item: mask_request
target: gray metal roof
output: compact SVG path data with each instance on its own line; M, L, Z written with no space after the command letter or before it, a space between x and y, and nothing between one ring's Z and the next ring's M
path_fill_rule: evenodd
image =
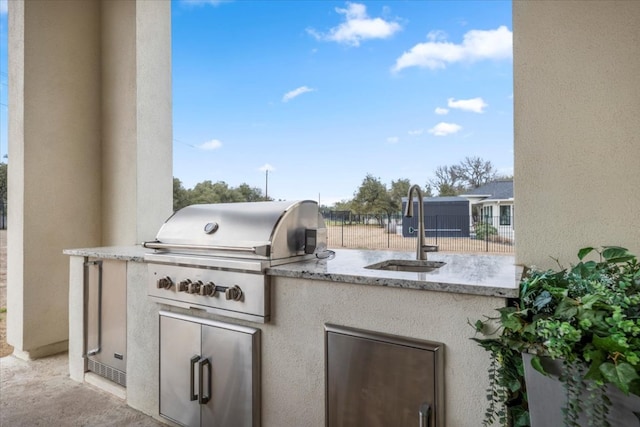
M448 202L467 202L468 200L462 197L456 196L444 196L442 197L424 197L423 199L423 203ZM406 203L407 199L407 197L402 197L402 202ZM414 197L414 201L417 201L417 197Z
M496 180L483 185L477 188L470 190L460 196L486 196L492 199L511 199L514 197L513 186L513 180Z

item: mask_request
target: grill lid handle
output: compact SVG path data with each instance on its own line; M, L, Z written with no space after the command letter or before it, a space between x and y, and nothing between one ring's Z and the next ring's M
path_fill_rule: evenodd
M143 242L142 246L146 248L154 249L169 250L173 249L194 250L224 251L235 252L247 252L262 256L270 256L270 245L265 245L245 247L241 246L221 246L197 245L175 244L169 244L156 241L150 241L146 242Z

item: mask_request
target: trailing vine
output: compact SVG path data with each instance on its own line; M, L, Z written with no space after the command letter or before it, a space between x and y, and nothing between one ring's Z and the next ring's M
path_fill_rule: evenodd
M636 256L624 248L612 246L599 249L591 247L581 249L578 253L579 263L567 269L539 271L535 269L527 271L519 285L520 296L497 310L500 315L476 321L473 326L484 338L472 338L490 353L489 382L487 393L489 404L483 425L490 425L497 420L503 426L529 426L528 406L521 353L525 352L533 354L532 367L548 376L542 362L546 358L564 361L560 379L566 390L567 402L563 410L565 426L582 426L581 420L593 426L603 427L610 424L607 417L611 404L605 390L607 386L616 387L625 394L640 395L640 266ZM598 260L585 260L594 254Z

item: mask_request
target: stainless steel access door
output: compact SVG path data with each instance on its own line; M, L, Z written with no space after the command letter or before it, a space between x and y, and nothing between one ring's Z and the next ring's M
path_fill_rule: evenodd
M326 404L327 426L332 427L405 427L444 426L442 344L376 333L350 328L325 325L327 399Z
M190 427L211 426L260 427L260 330L168 312L160 311L160 414L182 425Z
M122 261L97 259L89 259L86 263L85 293L86 297L86 340L85 345L89 370L126 387L126 263Z
M200 427L200 407L197 398L193 398L196 378L195 365L199 359L201 348L201 324L160 315L160 414L184 426L193 427ZM190 362L194 356L198 357L194 362Z

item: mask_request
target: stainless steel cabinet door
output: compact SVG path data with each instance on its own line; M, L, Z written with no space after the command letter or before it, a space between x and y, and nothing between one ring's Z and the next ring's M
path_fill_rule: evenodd
M202 325L202 356L210 361L205 369L203 391L210 399L207 404L202 406L202 426L219 426L250 427L259 425L259 404L254 397L254 392L259 386L259 376L255 375L259 369L256 363L256 349L254 345L254 335L217 327ZM209 376L207 369L210 369L211 388L207 385Z
M90 259L87 265L87 350L89 354L89 358L101 364L126 373L126 263L121 261Z
M252 328L175 313L160 311L160 414L179 424L190 427L259 427L261 422L260 401L260 330Z
M190 427L200 427L200 406L197 396L198 391L197 364L200 359L201 341L201 325L198 323L186 321L160 315L160 414L182 425Z
M440 358L441 346L430 342L413 340L353 329L326 325L327 389L327 426L335 427L441 426L444 420L441 413L437 415L442 396L442 364Z

